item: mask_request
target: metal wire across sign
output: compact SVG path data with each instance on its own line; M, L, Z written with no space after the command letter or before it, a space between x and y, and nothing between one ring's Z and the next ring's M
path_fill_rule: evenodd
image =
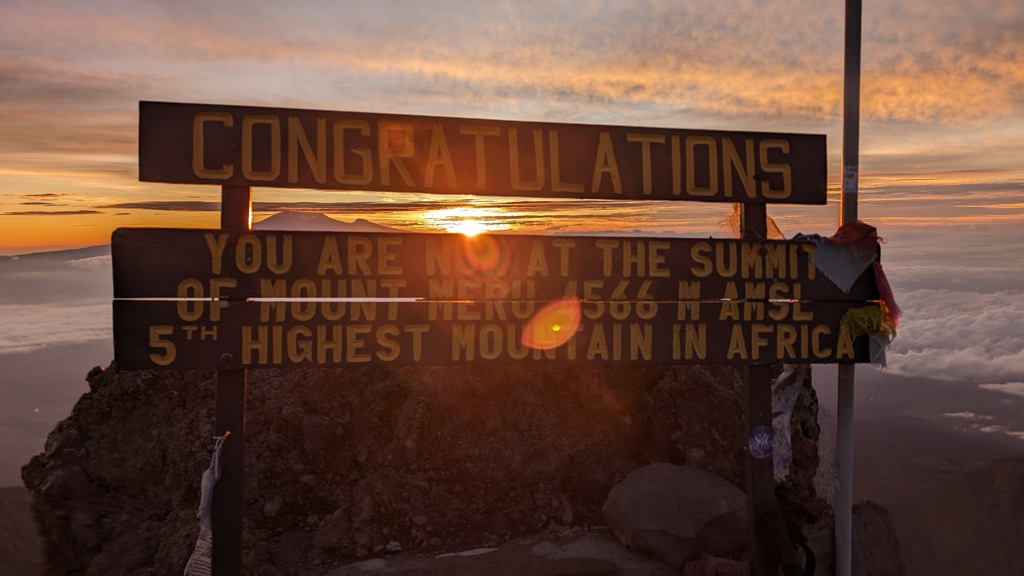
M120 369L218 369L217 428L233 432L222 457L223 475L214 499L214 572L240 573L246 368L328 367L367 363L434 364L497 362L744 364L747 372L748 432L771 430L768 365L778 362L856 363L869 361L867 337L855 337L841 327L842 315L879 297L873 276L866 274L844 293L813 266L814 243L765 239L765 203L824 204L826 181L824 136L561 124L189 104L142 102L140 106L140 179L144 181L222 185L222 230L121 228L113 234L115 360ZM745 240L670 238L382 233L268 232L250 231L251 186L591 199L684 200L743 203ZM769 457L751 453L748 477L756 566L764 567L768 535L764 517L774 497Z

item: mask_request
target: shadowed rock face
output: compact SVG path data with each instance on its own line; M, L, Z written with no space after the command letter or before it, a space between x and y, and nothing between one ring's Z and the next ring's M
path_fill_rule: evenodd
M251 370L249 380L245 538L247 574L327 573L332 566L385 552L396 541L404 552L437 552L487 546L552 527L602 524L600 508L611 487L634 469L652 462L670 462L707 470L743 488L745 451L740 379L734 370L716 367L464 367L277 372ZM45 451L24 468L23 477L34 497L34 513L43 533L49 573L125 574L180 573L196 540L199 483L213 444L213 374L192 372L124 373L96 368L88 376L91 390L49 436ZM793 459L796 471L807 464Z
M870 500L854 505L852 519L852 559L851 567L852 573L858 576L904 576L905 570L896 536L896 532L890 515L886 509Z
M42 570L39 542L30 514L30 494L22 487L0 488L0 576L38 575Z

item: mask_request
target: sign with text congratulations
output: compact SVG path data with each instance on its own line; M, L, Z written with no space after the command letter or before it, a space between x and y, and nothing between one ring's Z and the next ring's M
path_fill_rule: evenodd
M140 102L139 159L140 181L320 189L591 199L666 200L761 203L826 204L826 144L824 135L769 133L552 123L176 103Z

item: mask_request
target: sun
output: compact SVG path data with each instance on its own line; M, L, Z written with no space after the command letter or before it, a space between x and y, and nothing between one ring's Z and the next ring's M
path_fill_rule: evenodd
M471 237L489 230L486 224L480 221L468 219L457 221L446 225L446 230L451 233L459 233Z
M487 232L510 229L511 225L507 222L507 215L500 208L494 207L459 206L426 211L419 217L432 228L440 229L450 233L457 233L472 236Z

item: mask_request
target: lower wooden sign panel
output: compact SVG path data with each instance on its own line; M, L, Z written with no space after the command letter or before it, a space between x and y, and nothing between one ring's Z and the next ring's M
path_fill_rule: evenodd
M659 237L541 236L510 234L483 234L470 237L459 234L249 231L121 228L114 232L111 243L115 298L218 298L236 300L251 298L412 298L486 300L549 300L573 296L583 299L692 300L739 299L787 299L846 302L878 299L873 273L864 274L844 292L813 263L817 246L809 241L773 240L759 242L728 239Z
M371 363L439 365L484 362L639 363L695 363L754 364L778 362L845 363L870 361L867 337L853 338L839 326L846 311L864 304L789 302L643 302L639 301L593 302L566 299L552 302L246 301L114 301L115 360L120 369L301 368Z

